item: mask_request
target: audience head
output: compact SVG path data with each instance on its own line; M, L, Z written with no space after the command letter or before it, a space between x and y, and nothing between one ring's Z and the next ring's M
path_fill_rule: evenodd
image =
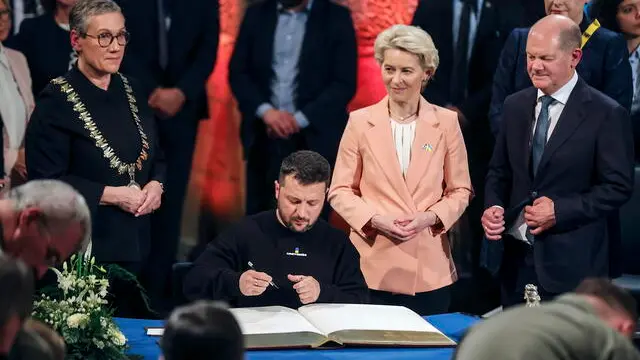
M217 359L224 360L242 360L244 356L244 339L240 327L232 313L224 305L208 301L198 301L174 310L167 321L160 344L163 354L161 359L168 360L213 360Z
M88 71L97 76L115 73L119 70L127 43L130 36L125 27L125 19L119 6L112 0L78 0L71 10L69 17L72 47L78 54L78 66L83 70Z
M552 95L563 86L573 77L575 69L581 58L582 54L580 48L582 35L578 25L565 16L559 15L549 15L535 23L529 32L526 46L527 62L527 70L534 86L548 95Z
M547 15L560 15L565 16L569 18L578 25L581 22L584 16L584 6L590 0L544 0L545 7L545 11Z
M23 321L30 315L32 308L32 299L34 292L34 283L33 276L29 268L19 260L14 259L0 253L0 295L0 336L0 354L7 354L12 346L16 335L22 326Z
M590 10L592 17L597 18L601 24L601 26L616 32L622 33L629 39L640 37L640 2L637 0L594 0Z
M406 25L394 25L379 34L374 45L375 57L381 68L383 81L391 100L399 102L406 102L419 96L429 80L435 73L439 63L438 52L430 35L418 27Z
M8 37L11 30L12 20L11 11L10 0L0 0L0 43L4 42Z
M637 306L635 299L629 293L613 284L609 279L601 278L588 278L581 282L574 292L587 298L596 310L600 318L609 326L620 333L628 337L632 336L635 330L638 317Z
M65 260L73 253L85 251L90 241L91 229L91 222L90 213L84 198L68 184L55 180L34 180L10 190L6 197L2 202L2 212L0 216L2 227L0 242L4 252L11 256L22 260L34 269L35 274L40 277L46 272L49 267L54 266Z
M63 338L58 333L42 322L29 318L22 327L27 331L31 331L41 338L47 346L47 350L51 355L51 359L56 360L64 360L66 355L66 345Z
M278 179L275 183L275 195L277 202L277 214L281 222L289 229L296 232L304 232L310 229L316 222L323 208L330 180L330 166L327 160L321 155L312 151L297 151L286 157L282 162Z

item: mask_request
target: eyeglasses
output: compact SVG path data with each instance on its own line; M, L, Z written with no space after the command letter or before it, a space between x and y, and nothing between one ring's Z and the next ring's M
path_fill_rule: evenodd
M127 45L130 38L130 34L126 30L114 35L108 32L101 33L97 35L84 34L84 36L97 39L100 46L104 48L108 47L112 44L114 39L118 40L117 41L118 45L123 46Z
M11 11L8 9L4 9L6 10L0 10L0 20L7 21L10 19Z

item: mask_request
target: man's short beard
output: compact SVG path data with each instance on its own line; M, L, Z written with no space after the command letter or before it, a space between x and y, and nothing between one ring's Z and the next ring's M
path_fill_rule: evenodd
M293 223L293 221L285 221L285 220L279 208L278 207L276 211L277 211L280 218L283 224L290 230L294 232L301 233L307 232L309 230L313 227L315 223L312 223L310 220L309 223L304 229L300 230L296 229Z

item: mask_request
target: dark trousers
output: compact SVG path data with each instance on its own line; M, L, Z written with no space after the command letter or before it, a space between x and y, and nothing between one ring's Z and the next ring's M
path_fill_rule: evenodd
M418 293L414 296L401 294L395 294L386 291L370 290L370 298L372 304L387 305L394 305L407 307L422 316L446 313L449 311L451 286L447 286L442 288L427 292Z
M195 115L180 114L173 119L158 120L160 140L166 163L165 191L163 195L161 207L152 215L152 233L149 265L145 270L145 283L153 300L160 300L168 298L170 294L169 286L170 282L171 268L176 259L181 230L182 213L191 169L198 124Z
M505 254L500 272L501 294L501 301L503 308L525 303L524 292L526 284L532 284L536 286L539 294L542 301L552 300L557 294L546 291L539 283L535 270L533 252L533 247L508 235L503 236L504 246L504 254Z
M247 160L246 171L247 186L246 189L246 215L252 215L267 210L276 208L275 191L275 187L274 183L278 178L281 164L285 157L296 151L308 149L303 136L299 133L288 139L271 139L264 136L258 136L255 142L249 152Z

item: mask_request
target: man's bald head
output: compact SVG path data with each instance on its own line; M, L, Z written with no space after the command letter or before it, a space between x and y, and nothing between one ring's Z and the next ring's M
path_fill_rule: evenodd
M568 17L560 15L548 15L534 24L529 32L526 49L527 55L527 70L534 86L548 95L553 94L571 80L582 55L581 48L581 39L582 35L577 24Z
M549 15L536 22L530 29L529 36L538 36L543 37L549 40L554 39L557 43L559 48L564 51L570 52L581 47L582 34L578 25L568 17L561 15Z

